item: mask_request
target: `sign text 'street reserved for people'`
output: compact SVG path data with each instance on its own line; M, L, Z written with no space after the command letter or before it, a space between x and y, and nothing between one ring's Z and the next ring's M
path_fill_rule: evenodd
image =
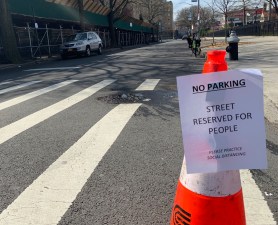
M206 74L202 74L182 76L177 78L179 100L183 141L187 169L187 173L203 173L242 169L264 169L267 167L266 150L266 143L264 119L263 90L263 77L260 70L250 69L244 70L236 70Z

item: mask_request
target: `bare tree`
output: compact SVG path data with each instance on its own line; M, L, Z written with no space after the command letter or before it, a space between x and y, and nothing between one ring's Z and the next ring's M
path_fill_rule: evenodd
M212 25L214 21L214 13L211 9L210 7L201 7L200 10L200 31L205 31L209 29Z
M190 27L191 25L191 18L189 18L191 15L190 8L184 8L182 9L177 12L176 21L179 21L179 24L185 27Z
M163 15L164 9L164 4L162 0L135 0L134 3L138 5L141 11L142 17L146 19L150 24L155 24L159 18Z
M278 18L278 0L272 0L272 3L274 10L275 8L276 18Z
M216 44L215 43L215 35L214 37L215 27L216 21L215 19L217 15L217 13L215 7L215 0L211 0L213 1L211 3L207 3L208 7L209 7L212 14L211 17L211 21L210 19L211 23L210 24L212 29L213 39L212 45Z
M124 16L126 12L125 10L130 0L99 0L100 3L104 6L109 8L110 10L109 14L108 15L109 29L111 36L111 45L114 46L116 45L116 35L114 27L114 24Z
M188 8L184 8L178 12L177 17L178 22L179 20L179 24L190 29L191 26L197 25L198 15L198 7L196 6L192 6ZM212 21L211 19L213 15L211 9L207 7L204 7L200 8L200 17L199 30L202 31L207 30L211 25Z
M1 23L0 30L0 37L1 37L4 50L5 56L7 60L13 63L18 63L22 62L22 60L17 47L17 44L14 31L11 17L10 13L8 9L8 0L1 0L0 3L0 19Z
M225 26L224 24L225 28L225 33L227 33L228 23L228 13L233 10L234 7L236 3L234 0L215 0L215 6L218 12L224 16ZM225 34L225 41L227 41L227 37Z
M266 3L267 1L270 7L268 8L272 8L271 7L274 9L276 16L276 20L278 17L278 0L266 0ZM271 11L269 12L270 14L271 16Z
M194 26L197 22L197 10L198 12L197 6L192 6L188 8L184 8L179 11L178 11L177 15L176 20L179 21L179 24L190 29L191 29L192 25Z

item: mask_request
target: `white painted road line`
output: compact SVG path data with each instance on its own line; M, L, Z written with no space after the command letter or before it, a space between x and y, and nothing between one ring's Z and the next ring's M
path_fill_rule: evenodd
M11 91L19 89L25 87L41 82L42 81L32 81L30 82L29 82L22 84L11 87L4 89L0 90L0 94L6 93Z
M273 215L267 204L267 203L262 194L260 190L256 184L249 170L240 170L242 185L244 200L246 219L247 225L274 225L278 224L274 221Z
M77 81L78 80L68 80L70 81L65 81L39 90L23 95L12 99L4 102L0 103L0 110L2 110L15 105L31 99L33 98L44 94L57 89L65 86Z
M59 67L55 68L41 68L33 69L23 70L26 72L37 71L41 71L56 70L65 70L76 69L80 69L80 67Z
M11 83L11 81L6 81L8 82L1 82L0 85L3 85Z
M134 90L139 91L143 91L150 90L154 90L154 89L160 80L161 79L147 79L136 89Z
M17 121L14 122L0 129L0 144L1 144L13 137L30 128L41 122L62 111L68 108L89 97L101 89L110 84L114 82L116 80L105 80L103 81L83 90L78 93L50 106L34 113Z
M127 123L141 104L134 104L122 104L118 106L111 111L97 123L83 136L61 156L42 174L27 188L19 195L17 199L2 212L0 216L0 225L33 225L58 224L61 218L75 199L78 194L91 175L98 164L117 138Z

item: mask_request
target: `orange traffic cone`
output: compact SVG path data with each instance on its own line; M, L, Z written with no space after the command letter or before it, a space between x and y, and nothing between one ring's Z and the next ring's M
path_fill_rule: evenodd
M185 160L183 160L183 163L175 197L170 224L173 225L246 225L242 190L239 171L226 171L214 173L194 174L187 174ZM203 73L207 73L227 70L228 68L225 58L225 51L219 50L217 51L209 51L207 54L207 60L204 64Z
M228 66L226 60L225 62L225 58L226 52L223 50L215 50L213 51L208 51L207 54L207 59L204 65L204 67L202 73L218 72L222 71L226 71L228 70Z

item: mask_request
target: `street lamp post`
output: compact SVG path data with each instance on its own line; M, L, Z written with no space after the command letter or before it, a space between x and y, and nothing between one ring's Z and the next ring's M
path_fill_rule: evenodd
M200 0L191 0L191 2L197 2L197 33L199 36L200 22Z
M161 21L158 21L157 24L157 42L162 42L161 36L162 26Z
M197 16L197 35L200 36L199 32L200 28L200 0L198 0Z
M133 37L132 39L133 35L133 26L132 22L130 22L131 36L129 33L129 44L132 45L132 41Z
M192 22L191 23L190 30L190 35L192 35L193 29L192 17L192 13L190 10L190 13L188 17L188 21Z

